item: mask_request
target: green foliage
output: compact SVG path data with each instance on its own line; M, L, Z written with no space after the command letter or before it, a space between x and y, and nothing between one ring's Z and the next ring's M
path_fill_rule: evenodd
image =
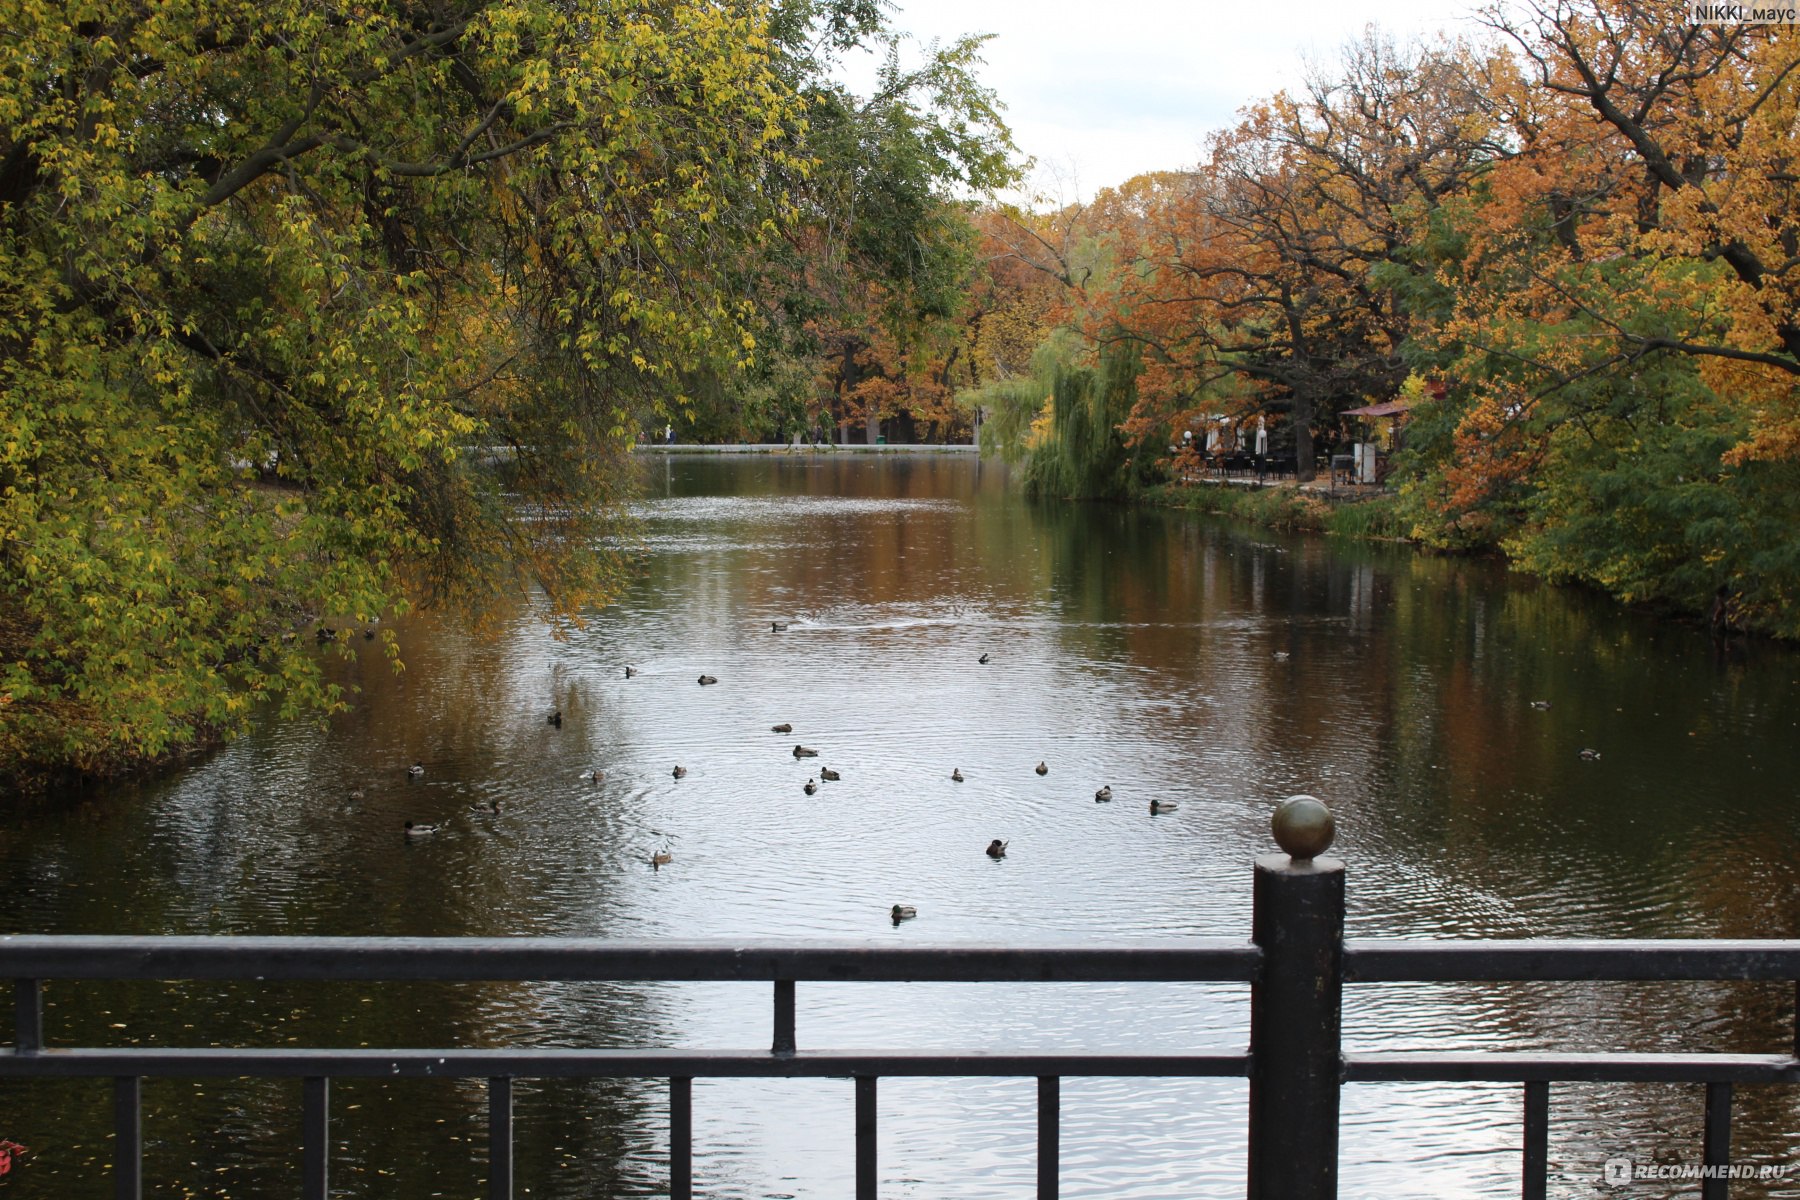
M729 359L709 366L715 386L698 398L692 427L699 436L768 436L907 408L921 422L943 421L950 413L928 410L943 395L948 366L939 358L964 303L976 260L968 199L1015 183L1021 174L997 98L977 79L983 36L927 45L921 55L902 55L906 40L888 27L884 5L857 0L785 0L772 18L778 69L805 106L805 127L794 143L798 164L771 175L793 200L796 219L741 262L722 262L731 289L747 297L756 324L757 362L748 369ZM882 55L873 90L863 97L832 77L842 57L856 48Z
M1324 531L1333 535L1350 539L1399 541L1408 539L1410 525L1400 513L1397 498L1393 496L1380 496L1364 500L1334 505L1324 519Z
M1326 532L1335 515L1328 501L1293 488L1277 487L1255 488L1227 486L1187 486L1171 484L1152 488L1145 493L1148 500L1160 506L1225 517L1260 526L1295 532Z
M611 591L624 452L643 413L678 410L688 363L745 364L755 345L740 279L794 216L778 182L805 173L803 104L761 9L751 4L564 5L542 0L468 0L423 8L379 0L347 10L292 0L135 6L27 2L13 6L0 49L0 702L0 781L54 768L94 771L239 726L259 699L279 695L288 709L331 708L343 699L321 681L311 623L363 622L429 599L466 603L535 585L564 618ZM864 28L867 4L818 7L842 38Z
M1051 381L1051 418L1047 429L1040 429L1024 472L1025 487L1032 494L1060 498L1107 499L1126 497L1139 489L1145 464L1126 446L1121 429L1136 401L1136 382L1141 366L1137 351L1127 345L1103 352L1095 366L1061 366Z
M982 413L980 452L985 456L997 457L1014 466L1025 462L1031 454L1034 428L1050 403L1056 377L1072 360L1078 349L1078 338L1069 330L1057 330L1032 352L1029 373L1021 377L995 380L979 388L962 391L957 397L958 404L971 411L979 407Z
M1665 359L1673 368L1653 373L1653 396L1631 404L1623 387L1612 388L1611 406L1556 430L1527 508L1528 522L1505 542L1505 550L1524 568L1553 578L1590 584L1628 601L1703 612L1720 586L1734 599L1736 618L1794 637L1800 630L1800 551L1792 532L1800 526L1800 464L1757 462L1727 467L1723 458L1745 435L1743 410L1722 403L1694 377L1690 363Z

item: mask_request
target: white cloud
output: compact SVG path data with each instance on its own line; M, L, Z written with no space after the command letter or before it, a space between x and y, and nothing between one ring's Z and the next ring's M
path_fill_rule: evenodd
M1021 148L1045 166L1078 173L1081 197L1145 171L1176 169L1194 164L1209 133L1230 126L1241 107L1300 83L1306 61L1328 63L1371 22L1396 38L1467 29L1466 9L1422 0L1295 0L1275 5L1208 5L1157 0L1083 0L986 0L979 4L946 0L900 0L893 24L923 41L992 32L981 77L1008 106L1007 117Z

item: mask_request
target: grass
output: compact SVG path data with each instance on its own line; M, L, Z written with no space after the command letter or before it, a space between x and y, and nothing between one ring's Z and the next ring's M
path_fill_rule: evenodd
M1143 501L1158 506L1216 515L1276 529L1322 533L1368 540L1408 540L1408 529L1397 512L1397 498L1389 495L1352 503L1335 504L1322 497L1290 488L1240 488L1236 487L1163 485L1146 491Z

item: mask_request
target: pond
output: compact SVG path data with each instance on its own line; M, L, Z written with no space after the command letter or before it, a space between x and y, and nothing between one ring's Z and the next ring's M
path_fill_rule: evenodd
M23 818L0 833L0 930L15 932L616 936L633 938L864 939L876 944L1248 937L1252 866L1280 798L1306 791L1335 808L1353 935L1800 937L1800 810L1794 769L1800 656L1780 646L1729 644L1476 563L1431 558L1408 549L1290 538L1169 512L1023 502L995 465L955 456L661 456L644 462L643 572L619 601L558 641L523 603L483 639L428 617L400 623L401 674L367 640L336 670L362 690L357 709L327 722L277 721L162 780ZM605 1045L767 1046L767 985L246 985L205 983L130 986L61 983L46 991L52 1044ZM1247 1040L1247 989L1222 985L799 985L802 1047L1236 1051ZM1345 1001L1347 1048L1779 1050L1794 1037L1791 985L1352 986ZM1065 1080L1063 1196L1242 1196L1246 1089L1241 1080ZM1346 1089L1341 1194L1385 1198L1517 1195L1520 1091L1500 1085L1353 1085ZM851 1193L853 1097L849 1081L698 1082L693 1096L697 1191L710 1197L839 1197ZM889 1080L880 1091L882 1196L981 1200L1034 1194L1034 1081ZM486 1114L481 1083L341 1081L333 1090L333 1194L401 1199L483 1195ZM146 1178L154 1195L259 1197L297 1188L300 1088L276 1081L146 1081ZM655 1196L667 1188L664 1084L519 1082L517 1176L521 1196ZM1552 1093L1552 1195L1592 1195L1608 1156L1699 1162L1699 1088L1557 1086ZM0 1131L34 1154L1 1188L17 1198L107 1194L111 1089L101 1084L0 1083ZM1790 1089L1739 1088L1733 1150L1749 1163L1800 1162L1800 1096ZM445 826L428 840L401 836L406 819ZM1636 1184L1632 1198L1679 1194L1676 1185ZM1743 1194L1800 1196L1790 1182Z

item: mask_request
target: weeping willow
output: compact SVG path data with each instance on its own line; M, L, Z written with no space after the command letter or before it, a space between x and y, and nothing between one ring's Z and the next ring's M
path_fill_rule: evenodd
M1121 347L1103 352L1093 366L1058 366L1051 381L1050 396L1043 415L1034 426L1030 454L1024 470L1025 487L1030 495L1055 498L1106 499L1123 497L1136 491L1146 467L1126 444L1120 430L1136 401L1136 382L1142 366L1136 350Z

